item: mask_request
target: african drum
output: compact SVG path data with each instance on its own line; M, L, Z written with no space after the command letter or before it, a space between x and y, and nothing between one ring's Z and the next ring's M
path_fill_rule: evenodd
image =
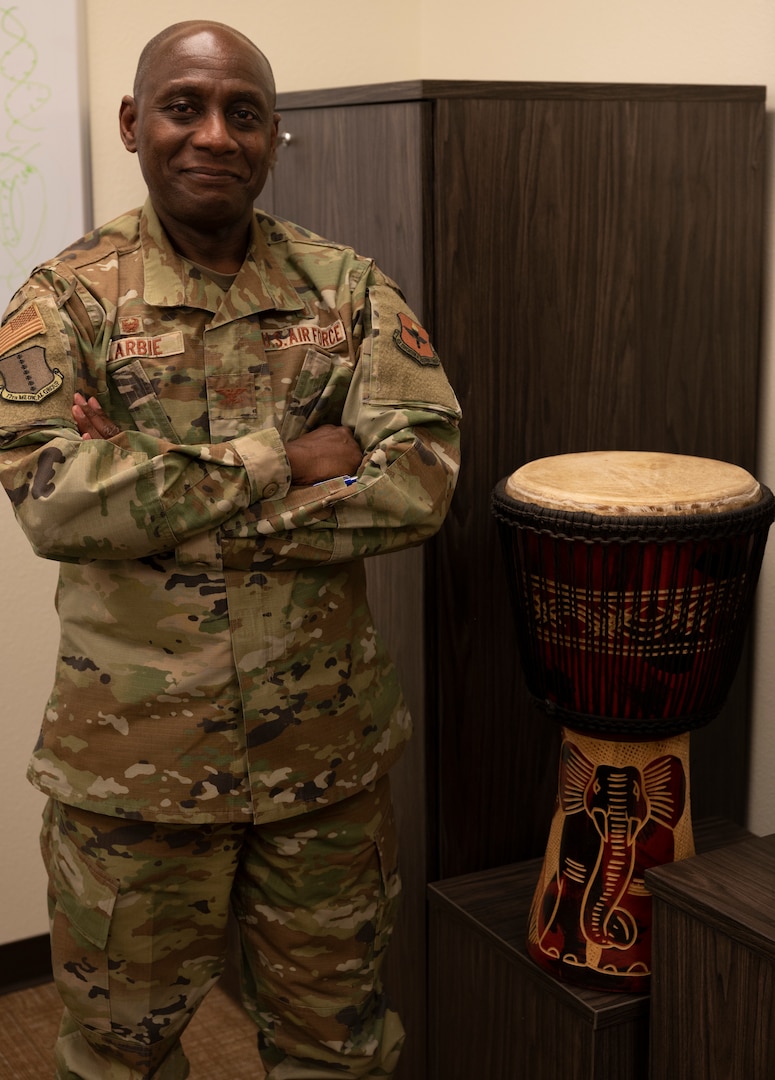
M595 452L555 456L530 462L497 485L493 497L512 598L521 661L529 694L563 726L558 795L543 867L530 916L527 945L532 958L560 978L597 989L636 991L649 988L651 900L643 878L648 867L693 855L689 779L689 731L710 721L722 707L739 663L768 532L775 513L774 495L744 470L729 463L678 455L638 452Z

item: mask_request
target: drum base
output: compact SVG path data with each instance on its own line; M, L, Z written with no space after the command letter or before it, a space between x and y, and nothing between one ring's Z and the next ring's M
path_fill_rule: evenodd
M530 913L527 948L534 961L563 981L598 990L644 992L649 989L651 966L651 897L643 876L649 868L694 855L690 806L688 733L653 741L628 743L599 739L563 728L558 795L543 865Z

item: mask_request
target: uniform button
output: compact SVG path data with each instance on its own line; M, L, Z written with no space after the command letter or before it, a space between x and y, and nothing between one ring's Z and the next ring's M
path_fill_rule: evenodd
M279 487L276 483L269 483L265 488L263 494L265 498L271 498L277 494Z

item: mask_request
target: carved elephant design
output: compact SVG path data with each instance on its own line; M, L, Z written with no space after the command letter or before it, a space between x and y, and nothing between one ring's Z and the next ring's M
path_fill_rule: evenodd
M629 764L592 763L572 740L566 739L562 748L557 813L564 815L557 871L536 901L534 911L539 949L549 956L570 964L629 972L642 966L642 927L650 922L650 898L642 876L649 866L673 860L673 831L685 809L686 782L682 760L672 755L661 755L642 768Z

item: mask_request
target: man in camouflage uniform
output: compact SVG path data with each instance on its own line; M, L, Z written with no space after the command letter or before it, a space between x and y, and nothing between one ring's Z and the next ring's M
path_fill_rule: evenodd
M150 194L146 205L97 230L36 271L10 303L0 336L0 476L35 552L62 564L57 599L62 634L54 685L30 768L30 780L49 796L42 840L49 871L55 977L66 1007L57 1047L59 1080L187 1076L180 1033L222 969L230 904L240 927L245 1002L259 1029L259 1048L270 1080L392 1076L403 1037L400 1021L385 1004L379 975L399 889L388 773L410 734L410 719L366 602L363 557L419 543L439 529L457 474L459 409L433 348L394 284L353 251L252 209L274 155L278 125L271 69L253 43L222 24L190 21L161 32L141 55L134 95L121 103L121 139L139 158Z

